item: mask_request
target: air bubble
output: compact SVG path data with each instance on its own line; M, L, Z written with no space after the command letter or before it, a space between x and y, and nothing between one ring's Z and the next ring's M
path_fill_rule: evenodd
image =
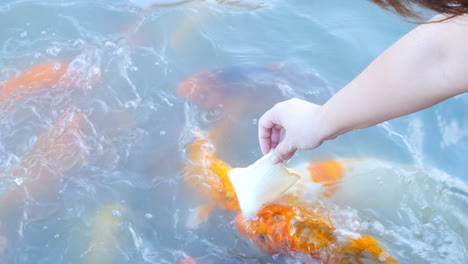
M112 210L112 215L118 217L122 216L121 215L120 211L118 210Z
M57 64L54 65L53 70L56 71L60 70L61 69L61 65L57 63Z
M149 213L147 213L143 216L147 219L148 219L148 220L153 218L153 215Z
M46 52L51 55L53 56L57 56L61 51L61 49L57 47L52 47L48 49L47 48Z
M130 108L136 108L137 106L137 102L133 101L128 101L130 102L125 103L125 108L129 109Z
M18 186L23 185L21 184L25 181L21 178L17 178L14 180L15 182Z
M104 42L104 46L107 47L115 47L116 46L115 43L109 40L108 40Z
M383 262L389 258L390 256L390 254L389 253L384 251L384 252L381 253L378 258L379 260L379 261Z
M76 39L73 44L73 46L78 47L83 46L85 43L85 41L81 39Z

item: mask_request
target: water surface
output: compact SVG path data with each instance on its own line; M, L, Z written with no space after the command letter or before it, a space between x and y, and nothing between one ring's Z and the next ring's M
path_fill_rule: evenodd
M294 263L286 258L264 255L239 236L232 224L234 214L215 209L208 221L197 229L189 229L185 223L191 211L202 203L203 199L184 184L182 172L186 160L184 148L193 138L192 129L210 130L223 122L224 128L216 144L218 155L234 166L247 166L261 155L256 136L256 119L277 101L297 96L321 104L352 79L381 52L416 25L404 22L365 1L330 0L326 1L274 0L268 2L188 1L163 1L153 6L146 1L23 1L3 0L0 7L0 80L5 81L35 65L63 62L82 73L81 80L62 87L59 93L42 92L23 99L2 102L0 114L0 149L1 191L14 185L27 186L23 178L12 172L45 132L63 115L70 112L85 112L91 128L79 138L88 155L74 168L59 173L59 182L46 200L26 198L25 205L11 215L2 214L0 234L8 239L8 247L1 258L2 263L124 263L176 263L188 256L195 257L201 263ZM288 165L293 166L307 160L335 158L371 158L379 161L365 168L359 184L349 184L348 191L334 197L334 212L346 214L360 223L362 231L376 237L403 263L467 263L467 174L468 132L467 97L462 95L420 112L367 129L352 132L313 151L299 153ZM231 68L227 78L237 79L236 71L243 76L246 84L245 111L235 112L223 105L209 111L179 97L175 88L194 73ZM264 69L269 67L283 67L279 75ZM365 204L366 197L375 197L377 204Z

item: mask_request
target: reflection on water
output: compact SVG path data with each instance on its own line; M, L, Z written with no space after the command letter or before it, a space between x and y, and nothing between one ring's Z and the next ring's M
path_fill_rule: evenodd
M176 263L191 256L199 263L293 263L288 257L263 253L236 231L234 213L216 207L206 210L196 228L186 226L198 208L206 208L207 198L188 185L183 173L189 163L185 149L195 138L195 131L209 135L217 156L235 167L248 165L260 156L256 135L256 119L277 101L297 96L321 104L360 71L375 56L412 27L368 4L339 0L310 2L306 1L160 1L154 6L151 1L9 1L0 3L0 82L0 160L0 263ZM333 194L317 201L309 201L311 208L324 208L333 220L336 229L370 235L402 263L463 263L467 261L467 163L463 161L468 151L466 97L460 96L425 111L371 128L345 135L315 151L299 153L287 166L300 168L306 161L331 159L354 160L348 164L346 177Z

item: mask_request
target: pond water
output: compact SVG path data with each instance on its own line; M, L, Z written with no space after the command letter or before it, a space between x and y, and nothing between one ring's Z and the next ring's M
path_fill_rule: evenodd
M233 225L234 213L215 208L206 222L193 229L186 224L195 209L207 201L185 183L183 173L187 160L185 148L194 138L194 131L213 131L216 154L234 167L246 166L262 156L257 140L257 119L276 102L296 96L321 104L352 79L381 52L415 26L365 1L330 0L324 1L291 0L249 1L165 1L135 0L70 1L2 0L0 5L0 108L0 234L0 263L176 263L191 256L201 263L297 263L292 259L281 256L264 254L238 233ZM352 132L326 143L317 150L298 153L287 165L293 167L310 160L339 159L371 159L358 165L360 173L355 173L329 201L331 213L356 220L362 232L373 236L402 263L468 263L468 225L468 161L468 96L461 95L426 110L370 128ZM215 104L203 105L194 98L184 99L182 83L199 72L214 84L199 100L208 103L214 96Z

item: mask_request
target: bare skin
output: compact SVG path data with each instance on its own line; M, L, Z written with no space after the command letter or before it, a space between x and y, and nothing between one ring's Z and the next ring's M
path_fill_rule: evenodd
M259 142L263 153L268 153L271 149L275 148L272 159L276 163L289 159L293 156L296 150L308 150L316 148L321 145L323 141L333 139L342 134L357 129L364 128L427 108L451 97L468 92L468 75L466 71L466 64L468 55L468 14L441 22L420 25L403 37L377 58L359 75L331 98L322 107L299 99L293 99L279 103L265 113L259 120ZM285 137L281 140L281 129L286 130ZM439 15L432 20L439 20L445 16Z

